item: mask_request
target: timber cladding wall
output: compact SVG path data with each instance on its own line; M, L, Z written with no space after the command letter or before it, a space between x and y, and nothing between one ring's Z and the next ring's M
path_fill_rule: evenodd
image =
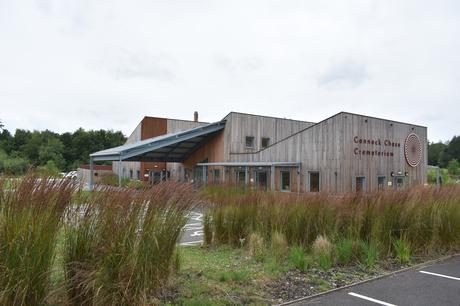
M396 176L404 177L405 185L422 184L426 182L427 148L427 131L425 127L347 113L340 113L334 116L307 128L265 149L252 153L240 154L230 154L232 161L261 161L268 162L272 161L295 162L301 162L301 191L307 191L308 171L320 171L320 183L323 191L340 192L354 191L356 187L356 177L361 176L365 177L365 190L377 190L378 176L385 177L386 186L389 181L394 185ZM421 162L415 167L410 166L405 159L404 150L404 142L411 133L417 134L421 144Z
M353 114L344 113L340 115L342 121L343 133L342 139L343 157L340 167L340 171L342 179L340 186L341 190L351 190L355 189L355 180L345 179L362 175L366 177L366 189L376 189L378 176L385 176L387 180L395 184L394 178L399 175L404 177L405 183L409 185L420 184L426 183L427 149L427 128L421 126L385 120ZM406 139L410 134L415 134L420 141L421 161L417 166L413 167L408 163L405 157L404 146Z
M287 119L253 115L241 113L231 112L225 119L227 120L224 132L224 154L226 159L231 159L230 154L235 153L249 153L258 151L262 149L261 144L262 137L269 138L269 143L272 144L285 138L314 124L315 123L310 122ZM245 140L246 136L254 137L254 148L247 148Z

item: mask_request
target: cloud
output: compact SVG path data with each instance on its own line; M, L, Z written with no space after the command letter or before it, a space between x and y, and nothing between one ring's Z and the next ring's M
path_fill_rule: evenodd
M124 49L116 53L110 52L101 59L94 62L94 68L106 71L111 76L116 79L125 79L138 78L153 79L163 81L173 81L176 77L171 67L174 65L174 60L171 56L159 54L158 56L143 52L134 52Z
M346 60L336 63L332 64L327 70L318 77L318 85L325 88L330 89L352 89L357 87L361 85L366 81L370 79L370 76L365 65L356 61L350 60Z
M263 62L261 58L255 57L249 57L251 56L245 57L234 58L227 56L216 56L216 64L220 67L229 72L234 73L246 73L261 69L263 65Z
M357 0L301 1L295 0L275 1L255 0L213 1L99 0L32 0L18 1L0 0L0 117L9 130L17 128L70 131L80 127L121 129L128 135L144 115L190 119L196 109L203 121L216 121L232 110L312 121L318 121L343 110L427 126L430 139L450 139L459 132L456 114L460 113L460 88L459 84L460 56L460 0L361 1Z

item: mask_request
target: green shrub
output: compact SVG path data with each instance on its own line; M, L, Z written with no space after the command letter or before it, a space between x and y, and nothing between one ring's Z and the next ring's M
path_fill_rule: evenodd
M223 272L221 273L219 277L219 281L222 282L229 282L227 281L239 282L239 283L247 281L249 278L249 272L246 270L235 270L237 271Z
M36 170L39 176L44 177L55 177L59 176L59 170L54 161L50 160L45 165L37 167Z
M150 187L148 182L144 182L139 180L128 180L127 183L124 179L123 181L124 185L122 186L126 186L128 188L136 189L140 190L141 189Z
M102 176L101 177L100 184L109 186L113 186L115 187L119 186L119 180L118 175L114 174L106 174ZM129 183L130 185L130 180L127 178L122 178L121 182L121 186L128 186Z
M288 250L288 244L284 234L283 234L279 232L275 232L272 234L271 241L271 249L275 259L277 262L281 262L286 258Z
M325 236L321 235L319 235L313 243L312 248L313 254L315 257L320 267L324 270L328 270L332 267L333 263L333 258L334 248L331 242Z
M1 168L0 171L8 175L20 175L24 174L28 170L30 166L30 162L26 159L21 157L9 157L5 159L0 163Z
M204 242L206 246L210 246L212 244L213 236L212 224L210 212L208 211L207 210L204 214L203 219L203 226Z
M305 254L305 252L302 246L295 246L291 248L289 256L290 261L293 266L297 269L301 271L305 271L308 269L309 263Z
M360 249L361 255L361 263L365 265L368 268L373 268L376 264L378 260L379 256L379 248L377 243L365 243L367 242L361 240L358 243Z
M354 241L350 239L340 239L336 245L337 254L338 260L341 265L347 265L351 263L356 254L356 246Z
M393 247L396 259L402 264L406 264L410 263L411 257L411 255L410 246L408 242L402 239L398 239L393 242Z

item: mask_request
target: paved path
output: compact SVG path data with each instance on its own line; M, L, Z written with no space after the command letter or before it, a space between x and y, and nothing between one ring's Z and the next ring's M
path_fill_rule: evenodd
M384 305L460 305L460 255L422 268L400 273L394 275L359 285L354 286L337 291L315 298L293 304L298 306L303 305Z
M201 211L194 211L190 213L188 222L184 228L184 231L180 241L180 245L194 245L201 244L204 238L202 221L203 215Z

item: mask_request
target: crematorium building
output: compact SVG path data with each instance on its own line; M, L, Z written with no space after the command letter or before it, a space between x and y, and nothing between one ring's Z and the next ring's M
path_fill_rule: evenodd
M244 184L264 189L287 192L333 192L370 191L389 188L400 188L426 183L427 151L427 127L344 112L339 113L317 123L241 113L231 112L220 121L212 123L199 122L197 112L193 121L149 117L145 117L134 130L124 145L91 154L91 163L113 160L113 171L121 178L143 180L155 183L164 180L173 180L203 184L222 183Z

